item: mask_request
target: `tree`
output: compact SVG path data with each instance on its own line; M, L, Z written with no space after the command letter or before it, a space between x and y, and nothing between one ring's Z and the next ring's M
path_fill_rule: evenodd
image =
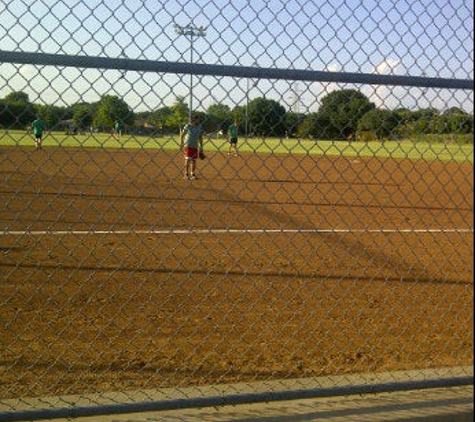
M370 102L368 98L358 90L350 89L332 92L323 98L318 113L319 120L324 121L328 121L330 126L325 131L333 136L331 137L347 139L350 134L354 133L357 129L358 122L363 115L375 108L374 104Z
M230 107L224 104L215 104L208 107L207 114L207 118L204 125L207 132L226 131L228 127L232 122L232 116Z
M400 121L398 115L394 112L388 110L378 109L369 110L364 116L362 116L358 123L358 131L370 131L379 139L388 138L393 134Z
M305 115L301 113L290 112L286 114L285 121L285 126L286 136L288 137L292 137L296 135L298 130L299 125L305 120Z
M312 113L307 115L303 121L299 125L297 129L297 136L300 138L310 138L315 140L320 139L331 139L336 138L339 132L334 129L329 119L321 116L317 113Z
M185 101L185 97L181 96L176 97L175 102L171 108L171 113L168 118L167 122L167 126L171 128L171 129L175 131L180 131L181 127L185 125L189 118L189 108Z
M258 98L251 101L248 106L248 112L250 121L251 131L261 136L283 136L285 133L285 121L286 111L284 107L274 100L269 100L265 98Z
M93 124L101 128L108 127L110 128L114 126L114 122L118 120L125 124L132 125L134 122L134 113L124 101L116 96L108 95L104 95L99 102L96 113L93 118Z
M436 126L437 133L444 134L468 134L473 132L474 124L473 117L461 109L459 108L453 107L445 111L444 111L437 121Z
M51 105L36 105L35 108L37 117L38 117L45 122L47 128L53 129L63 120L67 118L68 112L67 108Z
M422 134L435 133L437 120L439 116L439 111L435 109L431 108L416 110L412 115L412 134Z
M142 123L157 129L163 134L168 128L168 122L170 117L173 113L172 108L168 106L164 106L164 107L151 111L140 112L136 114L136 117L141 120Z
M162 134L168 127L168 122L170 117L173 113L173 111L171 107L165 106L153 112L151 116L150 117L150 121L149 123L156 127L158 127Z
M81 130L91 127L93 123L93 109L90 104L84 103L78 103L73 108L73 114L72 118L74 127L75 127Z
M29 126L36 116L34 105L29 100L28 94L21 92L12 92L5 96L0 106L0 124L6 127L22 127Z
M21 103L25 105L30 104L29 98L28 94L21 91L15 91L8 94L4 97L4 101L8 103Z

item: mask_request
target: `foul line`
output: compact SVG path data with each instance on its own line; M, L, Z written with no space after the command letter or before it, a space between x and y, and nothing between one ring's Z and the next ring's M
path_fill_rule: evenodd
M178 235L201 234L365 234L363 233L376 234L417 233L417 234L430 233L448 234L449 233L474 233L474 228L458 229L443 229L439 228L417 229L347 229L329 228L327 229L166 229L156 230L152 229L146 230L45 230L8 230L0 231L0 236L23 236L28 235L32 236L57 235L162 235Z

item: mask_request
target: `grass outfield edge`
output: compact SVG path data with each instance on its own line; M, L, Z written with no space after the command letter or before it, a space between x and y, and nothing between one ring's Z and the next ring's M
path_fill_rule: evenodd
M473 163L474 149L473 144L460 144L448 142L431 143L422 141L414 142L410 140L357 142L321 140L273 138L240 138L238 145L240 152L263 154L283 154L345 156L354 158L361 157L393 158L404 159L423 159L429 161L437 160ZM43 147L85 148L124 149L179 150L179 137L151 137L143 136L123 135L121 140L115 139L112 135L103 133L79 135L69 135L59 132L46 134L43 143ZM32 136L22 131L0 132L0 146L34 147L35 143ZM227 139L205 138L205 149L209 152L226 152L228 147Z

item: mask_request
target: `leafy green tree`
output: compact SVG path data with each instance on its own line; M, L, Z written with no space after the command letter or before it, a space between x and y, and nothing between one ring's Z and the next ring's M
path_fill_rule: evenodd
M320 139L332 139L338 136L339 131L333 128L329 119L321 116L317 113L312 113L307 115L304 119L299 125L297 129L297 136L300 138L310 138L315 140Z
M166 106L161 108L151 111L140 112L135 115L142 123L157 129L159 133L164 133L169 129L168 125L168 121L173 112L171 107Z
M232 110L231 114L233 121L236 120L238 120L243 125L244 125L246 113L246 106L238 105L236 105Z
M205 130L208 132L226 131L228 127L232 122L232 115L230 107L224 104L215 104L209 106L207 110L207 117L204 123Z
M410 110L406 108L399 108L392 111L395 113L401 124L405 124L406 122L410 121L412 117L411 117L413 112Z
M437 132L441 134L468 134L473 132L474 128L474 121L473 116L467 113L463 110L459 108L453 107L443 112L437 121L436 128Z
M270 100L265 98L258 98L251 101L248 106L248 110L251 128L254 133L261 136L281 136L285 135L285 121L286 111L284 107L274 100Z
M357 90L353 89L334 91L322 98L321 105L317 113L320 121L329 121L329 127L325 128L325 132L329 134L333 138L346 138L357 130L357 126L360 118L375 107L364 94Z
M26 105L30 104L30 102L28 94L24 92L20 91L15 91L8 94L4 97L4 101L8 103L20 103Z
M394 134L397 127L400 121L400 119L396 113L388 110L378 109L374 109L369 111L364 115L361 118L358 123L358 130L363 131L370 131L379 139L387 138Z
M29 100L28 94L21 92L12 92L5 96L0 107L0 124L5 127L16 127L21 128L28 127L35 118L36 116L36 112L33 104Z
M185 98L181 96L177 96L175 102L171 108L171 113L167 120L167 126L171 129L175 131L179 131L188 121L189 117L189 108L185 101Z
M98 127L105 128L110 128L114 126L115 121L120 120L123 124L132 125L134 122L134 113L124 101L116 96L108 95L104 95L99 102L97 109L93 118L93 124Z
M79 128L77 129L83 130L86 128L90 128L93 124L93 115L94 113L93 108L90 104L84 103L78 103L73 108L73 114L72 119L74 127Z
M421 109L413 112L411 120L412 122L412 134L423 134L436 133L436 128L437 122L439 115L439 111L435 109L431 108Z
M45 122L47 128L52 129L59 125L61 121L66 119L69 117L68 108L51 105L36 105L35 108L37 117L38 117Z
M16 117L21 114L22 108L14 107L2 99L0 102L0 128L10 128L19 127L20 125L19 119Z
M305 115L301 113L297 113L291 112L290 113L286 113L285 120L285 128L286 136L291 137L292 137L296 136L298 129L299 125L305 120Z
M165 106L153 112L150 117L147 121L153 126L159 129L160 132L162 133L168 129L168 122L173 113L172 107Z

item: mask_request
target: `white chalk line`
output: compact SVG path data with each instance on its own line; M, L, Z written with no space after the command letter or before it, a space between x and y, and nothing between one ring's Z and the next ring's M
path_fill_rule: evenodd
M413 228L397 229L340 229L336 228L312 229L214 229L162 229L158 230L154 229L138 230L133 229L125 230L24 230L8 230L0 231L0 236L44 236L49 235L53 236L72 235L80 236L84 235L180 235L201 234L205 235L220 234L366 234L395 234L399 233L410 234L410 233L417 234L431 233L435 234L466 233L474 233L474 228L453 228L449 229L439 228L425 228L417 229Z

